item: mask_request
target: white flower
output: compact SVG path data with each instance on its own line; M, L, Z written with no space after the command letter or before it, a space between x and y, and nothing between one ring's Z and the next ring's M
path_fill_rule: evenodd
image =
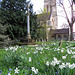
M57 52L58 51L60 50L58 46Z
M61 53L65 52L63 51L65 50L61 50Z
M66 59L66 56L62 56L62 59Z
M6 52L8 49L9 48L5 48Z
M63 68L63 65L59 65L59 67L62 71Z
M49 61L48 62L47 60L46 65L49 66Z
M29 52L25 54L27 54L27 55L31 52Z
M70 54L72 53L68 50L70 49L67 49L67 53Z
M69 64L67 61L66 66L69 67L70 63Z
M42 54L42 52L39 53Z
M29 57L29 62L31 62L31 57Z
M71 57L71 58L75 58L75 55L74 55L72 56Z
M53 57L54 61L58 62L57 61L57 58L54 57L54 59Z
M58 62L57 58L54 57L54 60L56 64L58 64L62 61L59 60Z
M8 75L11 75L9 71Z
M19 71L17 67L16 67L15 71L14 69L15 73L19 73Z
M57 62L53 61L52 60L51 65L55 66L57 64L55 63Z
M73 64L69 65L70 70L71 69L74 69L75 68L75 64Z
M65 63L61 63L63 64L58 66L60 67L58 68L62 69L66 67Z
M62 63L63 67L65 67L65 63Z
M75 52L72 52L72 54L75 54Z
M33 67L30 68L32 69L30 70L35 71L35 68Z
M34 72L36 75L38 73L38 69L37 68Z
M31 69L36 75L38 73L38 69L36 69L33 67L31 67Z

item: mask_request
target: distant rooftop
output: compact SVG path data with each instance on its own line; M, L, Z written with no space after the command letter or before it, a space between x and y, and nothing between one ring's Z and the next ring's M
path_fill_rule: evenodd
M69 28L65 29L57 29L50 31L54 33L52 34L68 34L69 32Z

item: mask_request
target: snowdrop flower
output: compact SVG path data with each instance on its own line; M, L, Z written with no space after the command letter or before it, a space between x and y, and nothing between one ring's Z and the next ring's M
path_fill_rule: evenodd
M36 69L33 67L31 67L31 69L36 75L38 73L38 69Z
M55 45L55 43L52 44Z
M31 52L29 52L25 54L27 54L27 55Z
M72 56L71 57L71 58L75 58L75 55L74 55Z
M39 53L42 54L42 52Z
M72 54L75 54L75 52L72 52Z
M59 65L59 67L62 71L63 67L64 69L63 65Z
M8 75L11 75L9 71Z
M31 57L29 57L29 62L31 62Z
M67 61L66 66L69 67L70 63L69 64Z
M62 63L63 67L65 67L65 63Z
M53 57L54 61L58 62L57 61L57 58L54 57L54 59Z
M55 63L57 62L53 61L52 60L51 65L55 66L57 64Z
M66 67L65 63L62 63L62 65L59 65L59 67L61 70Z
M62 59L66 59L67 55L66 56L62 56Z
M63 51L65 50L61 50L61 53L65 52Z
M58 62L57 58L54 57L54 62L55 60L56 64L58 64L62 61L59 60Z
M15 73L19 73L19 71L17 67L16 67L15 71L14 69Z
M36 75L38 73L38 69L37 68L34 72Z
M8 49L9 48L5 48L6 52Z
M43 48L41 48L41 51L43 51Z
M70 49L67 49L67 53L70 54L72 53L68 50Z
M70 69L74 69L75 68L75 64L74 63L70 65L69 66Z
M49 66L49 61L48 62L47 60L46 65Z
M33 67L30 68L32 69L30 70L35 71L35 68Z

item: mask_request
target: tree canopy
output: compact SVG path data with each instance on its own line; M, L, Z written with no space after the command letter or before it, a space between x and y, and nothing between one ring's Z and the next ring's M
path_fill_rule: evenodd
M8 24L7 33L10 37L11 38L13 39L22 37L27 35L27 1L25 0L3 0L1 3L1 9L0 7L1 12L0 16L5 18L4 19L4 21L5 19ZM31 37L34 38L35 38L36 35L34 35L35 33L33 32L37 32L36 31L35 27L37 27L36 16L33 12L33 5L31 4L29 4L30 8L29 6L30 11L29 9L30 15L30 23L31 29L30 27L31 31Z

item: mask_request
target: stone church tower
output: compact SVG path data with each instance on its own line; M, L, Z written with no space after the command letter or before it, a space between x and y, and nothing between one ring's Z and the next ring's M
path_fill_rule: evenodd
M52 28L53 29L57 29L57 9L56 4L56 0L44 0L44 7L47 12L50 13L50 17L49 17L51 22Z

